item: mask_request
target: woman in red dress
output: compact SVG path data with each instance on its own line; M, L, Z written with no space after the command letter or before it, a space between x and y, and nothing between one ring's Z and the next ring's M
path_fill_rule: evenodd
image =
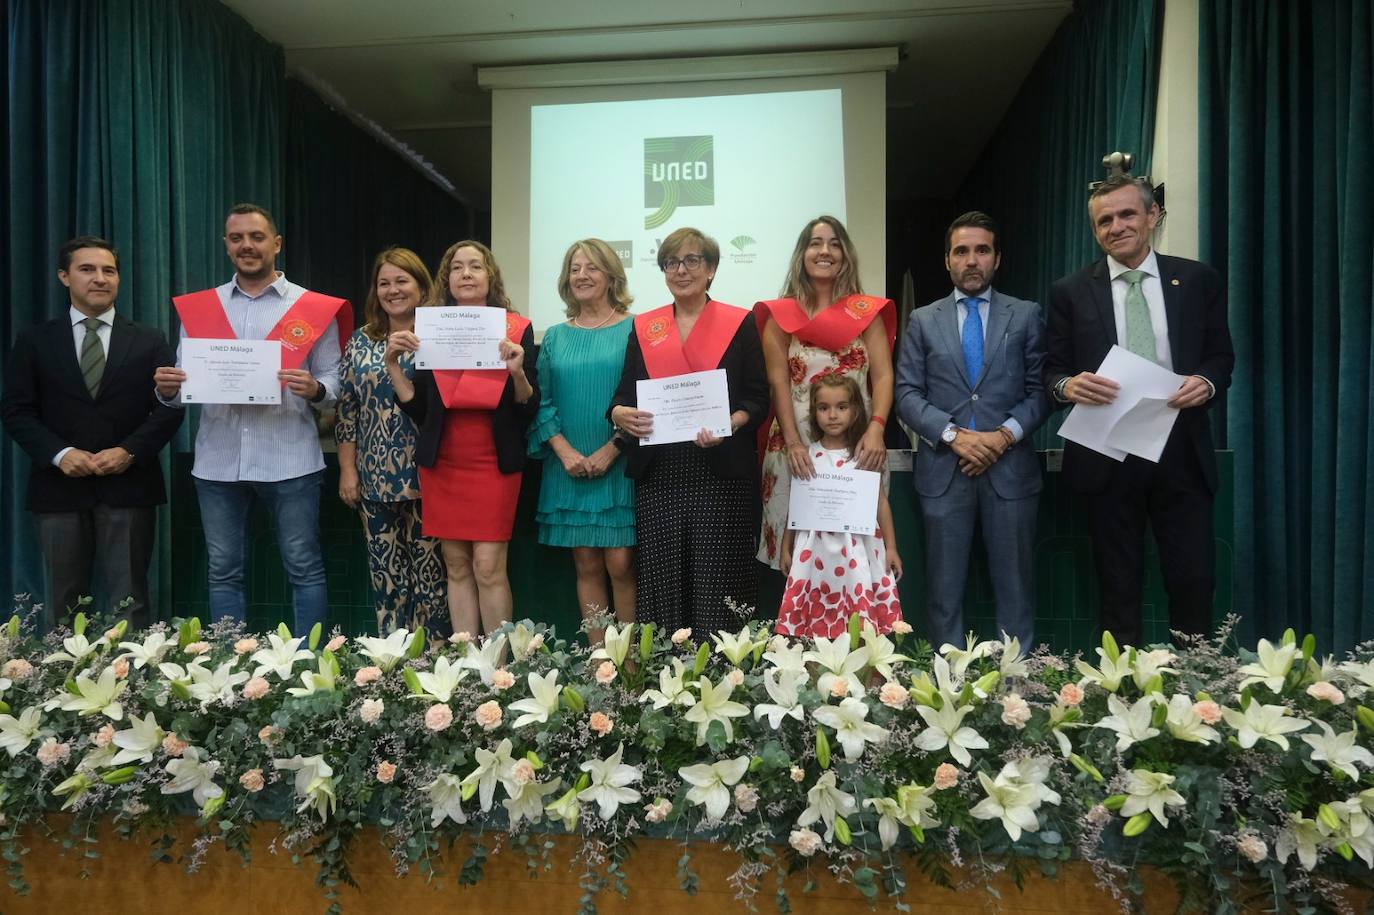
M461 241L447 249L436 272L436 297L429 305L497 307L507 310L507 335L500 347L505 369L416 371L413 384L398 363L402 353L416 351L420 341L412 331L390 333L384 358L400 407L420 425L415 457L420 469L424 535L440 538L447 570L448 606L454 631L475 634L493 631L511 618L512 600L506 569L507 554L525 463L527 429L540 400L534 364L525 364L525 352L534 345L531 322L512 311L492 251L477 241Z

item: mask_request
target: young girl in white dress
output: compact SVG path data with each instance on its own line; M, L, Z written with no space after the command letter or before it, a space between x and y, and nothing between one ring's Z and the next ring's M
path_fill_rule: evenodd
M781 566L789 570L776 630L784 635L835 638L846 631L850 616L856 612L880 633L888 633L902 616L896 584L902 573L886 491L880 487L874 535L786 529L780 552ZM812 456L819 469L849 467L852 453L869 422L860 389L854 378L830 373L817 378L810 387L809 419L813 443Z

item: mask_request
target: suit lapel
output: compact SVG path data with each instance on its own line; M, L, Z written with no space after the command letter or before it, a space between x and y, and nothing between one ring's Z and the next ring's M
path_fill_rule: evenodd
M126 358L131 348L133 335L131 331L130 322L116 314L111 329L111 334L100 391L105 391L104 380L112 377Z
M985 336L983 370L979 379L979 386L990 374L988 369L1000 353L1006 337L1011 315L1011 309L993 288L989 300L989 314Z
M50 338L58 370L57 374L75 391L89 398L89 392L85 385L74 343L74 335L69 314L65 313L52 322Z
M1168 335L1172 357L1176 368L1182 350L1180 335L1183 327L1184 317L1182 311L1182 287L1177 285L1180 281L1174 268L1173 259L1156 253L1156 259L1160 274L1160 283L1165 307Z
M1093 299L1098 310L1099 319L1106 330L1109 345L1119 344L1114 307L1111 289L1111 279L1105 258L1097 263L1092 275L1091 287Z
M937 305L937 322L946 337L947 346L960 373L967 385L972 389L972 382L968 375L964 361L962 344L959 331L957 307L952 293Z

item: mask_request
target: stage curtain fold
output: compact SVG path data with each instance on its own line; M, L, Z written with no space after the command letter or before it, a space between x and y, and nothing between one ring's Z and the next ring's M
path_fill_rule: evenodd
M1200 235L1203 260L1225 269L1237 366L1228 400L1227 443L1236 451L1236 608L1244 617L1241 641L1278 636L1287 625L1316 633L1320 650L1342 652L1374 635L1374 470L1370 460L1374 385L1371 361L1374 337L1374 228L1368 211L1374 198L1374 15L1367 0L1201 0L1199 89Z

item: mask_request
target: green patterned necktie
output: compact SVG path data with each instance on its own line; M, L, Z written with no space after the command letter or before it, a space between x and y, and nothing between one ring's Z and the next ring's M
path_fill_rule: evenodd
M1153 362L1157 362L1156 340L1148 304L1143 293L1142 284L1148 274L1138 269L1125 272L1119 275L1128 283L1125 298L1126 349Z
M86 326L86 333L81 346L79 358L80 366L85 383L92 397L97 395L105 366L105 353L97 332L102 322L96 317L86 317L82 323Z

